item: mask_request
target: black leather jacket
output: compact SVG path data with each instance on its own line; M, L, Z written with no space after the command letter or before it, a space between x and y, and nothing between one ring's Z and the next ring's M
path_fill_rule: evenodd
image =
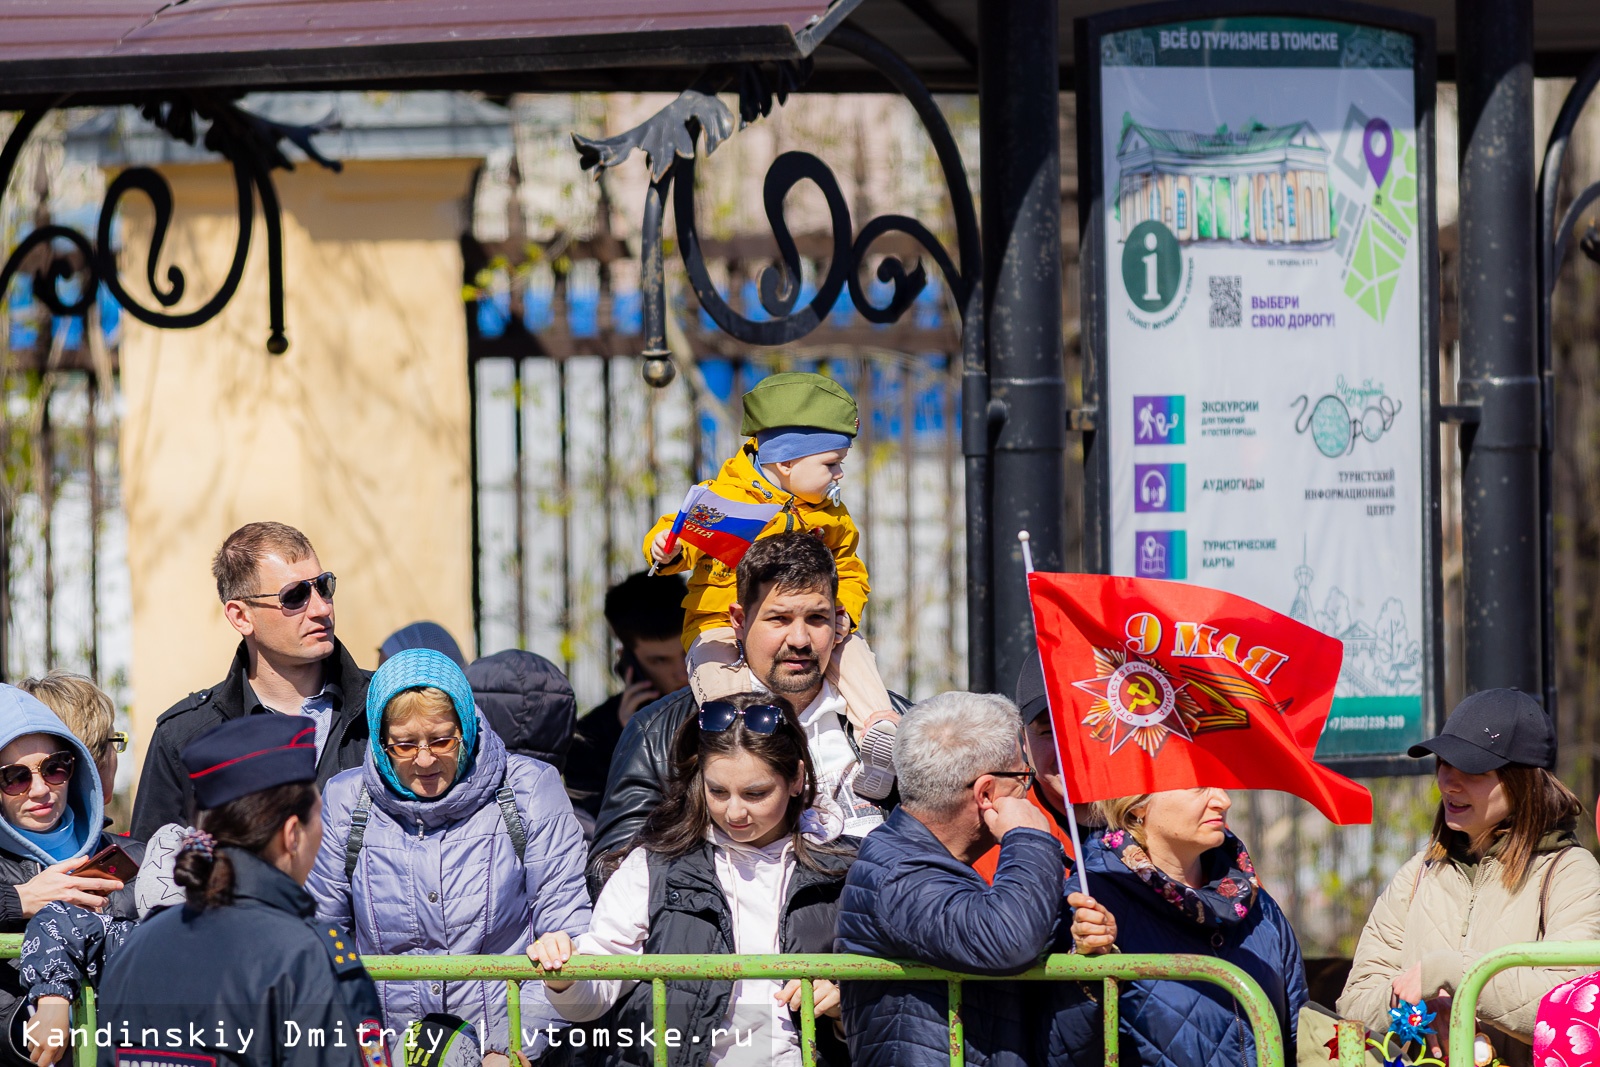
M602 863L603 857L627 844L641 828L649 814L663 799L671 768L673 742L680 727L698 708L690 688L685 687L639 710L629 722L617 744L609 770L604 800L599 813L589 852L588 886L592 899L597 897L610 872ZM895 710L903 713L911 706L905 698L890 693ZM887 814L897 803L897 792L878 805ZM846 734L854 747L853 728L846 722Z

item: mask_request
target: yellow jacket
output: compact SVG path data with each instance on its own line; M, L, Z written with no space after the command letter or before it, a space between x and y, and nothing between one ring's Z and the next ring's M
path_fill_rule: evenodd
M752 439L724 465L716 478L702 484L729 500L764 504L781 503L784 507L763 530L762 537L797 529L817 530L834 557L839 577L838 602L848 613L853 626L859 624L868 599L869 585L865 565L857 554L859 533L844 505L810 504L781 490L766 479L755 462L756 443ZM729 626L728 609L735 601L735 571L687 543L679 541L680 555L659 568L658 573L668 574L692 571L683 605L686 611L682 641L686 650L698 635L710 629ZM657 534L670 528L677 513L662 515L644 538L643 550L647 563L652 562L651 546Z

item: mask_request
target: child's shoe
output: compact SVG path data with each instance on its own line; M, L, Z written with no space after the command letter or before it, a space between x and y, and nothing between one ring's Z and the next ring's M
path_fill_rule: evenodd
M858 740L860 764L852 784L853 791L861 798L877 801L885 799L894 787L895 776L893 757L898 721L897 717L883 718L869 724Z

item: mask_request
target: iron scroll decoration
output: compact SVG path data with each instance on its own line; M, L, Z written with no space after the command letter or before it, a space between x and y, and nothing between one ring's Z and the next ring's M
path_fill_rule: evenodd
M662 388L676 377L665 337L665 295L661 223L670 190L679 250L689 282L705 312L722 331L751 345L778 346L800 340L822 324L846 288L858 313L873 324L893 323L906 313L928 282L921 260L908 267L895 255L885 255L877 265L876 278L892 287L884 304L875 305L859 277L876 241L892 231L909 236L933 259L955 298L963 323L963 350L969 367L982 356L981 255L975 209L954 137L929 92L899 56L866 33L847 25L835 30L826 43L854 53L875 66L912 102L932 141L953 202L959 265L926 226L914 219L894 214L875 217L854 233L847 202L831 169L819 157L804 151L785 152L771 163L764 181L763 204L778 247L778 260L760 273L758 287L762 307L770 318L756 321L735 310L718 290L708 270L698 229L694 193L698 142L703 133L708 156L734 132L733 114L711 91L716 81L707 76L641 125L614 137L596 140L573 134L582 167L598 175L642 149L652 174L642 220L641 249L645 381ZM786 195L806 181L822 192L830 217L832 248L827 269L809 302L800 306L802 267L799 252L783 213ZM742 68L738 76L742 124L769 113L774 97L780 104L803 81L809 65L777 67L778 84L772 84L771 68Z
M150 167L128 167L112 181L103 199L94 240L72 228L53 224L34 228L0 265L0 297L41 245L53 252L32 268L32 295L56 316L85 317L102 284L121 307L138 320L157 328L190 329L212 320L233 298L241 281L253 233L255 200L259 196L267 243L269 320L268 353L279 356L289 349L285 331L281 208L271 177L271 170L294 168L280 144L288 139L322 167L338 173L342 164L321 156L310 139L328 125L294 126L276 123L244 111L232 101L194 94L143 105L142 115L175 139L195 144L200 120L208 122L203 146L224 156L232 166L239 224L232 262L219 288L201 307L187 312L169 312L185 295L188 281L179 266L168 266L163 279L158 278L158 265L174 213L173 191L164 176ZM112 242L112 222L123 199L135 191L146 198L155 214L145 261L145 278L160 308L143 306L123 285ZM6 188L24 144L49 109L25 111L0 151L0 194ZM76 275L81 278L77 297L63 299L58 284ZM76 256L54 253L57 241L70 244Z

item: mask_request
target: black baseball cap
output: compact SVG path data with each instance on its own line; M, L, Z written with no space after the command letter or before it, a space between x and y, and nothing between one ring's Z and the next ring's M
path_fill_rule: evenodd
M1040 656L1035 652L1025 655L1016 685L1015 702L1020 711L1023 724L1028 725L1048 712L1048 700Z
M1419 758L1432 754L1468 774L1480 774L1499 769L1511 763L1552 769L1555 762L1555 737L1552 723L1542 707L1532 696L1515 689L1490 689L1473 694L1462 700L1452 712L1439 736L1410 747L1408 755Z

